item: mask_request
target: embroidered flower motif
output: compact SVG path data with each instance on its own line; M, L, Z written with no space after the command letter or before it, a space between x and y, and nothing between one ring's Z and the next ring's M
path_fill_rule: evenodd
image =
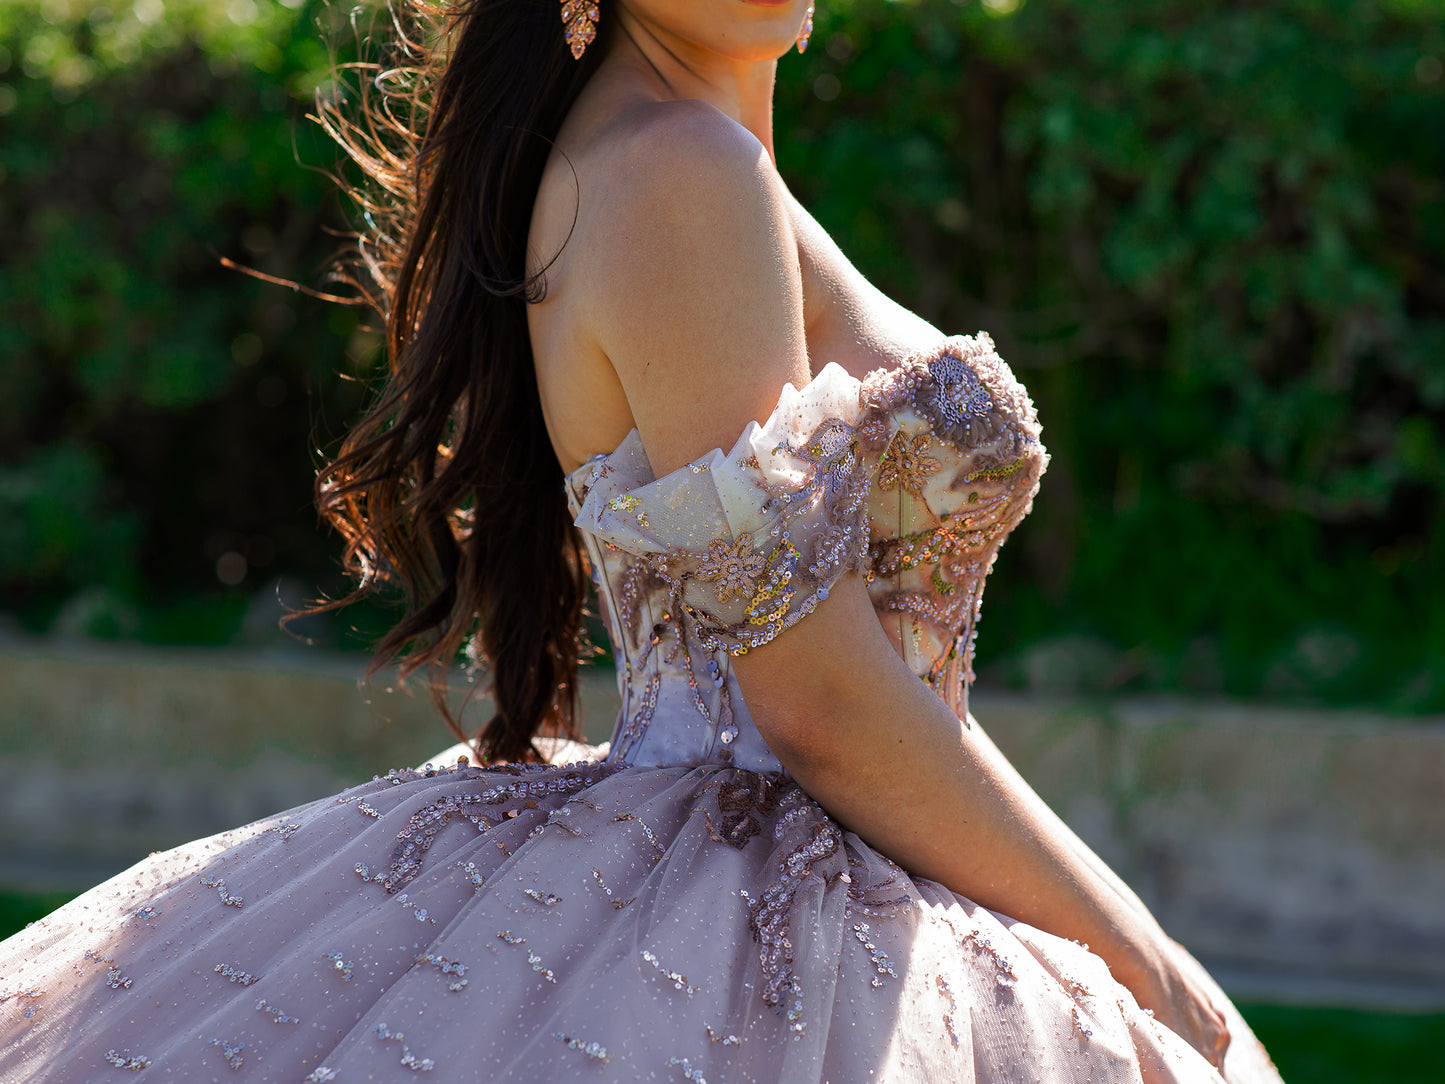
M940 438L962 449L975 448L997 436L1004 427L1005 421L998 409L994 399L974 368L961 356L950 351L927 363L927 376L921 381L914 398L914 404ZM975 350L983 350L983 343L975 343Z
M930 436L925 432L913 440L901 429L892 439L880 457L878 479L879 489L886 490L899 488L915 496L920 496L924 481L942 469L939 461L922 453L930 445Z
M710 542L708 557L697 570L698 579L716 582L719 600L726 603L731 597L748 598L754 593L757 578L765 566L765 558L752 551L751 535L744 534L730 547L721 541Z

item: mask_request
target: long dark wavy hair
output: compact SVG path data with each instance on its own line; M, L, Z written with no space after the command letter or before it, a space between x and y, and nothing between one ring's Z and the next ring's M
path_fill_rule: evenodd
M558 0L471 0L437 6L420 0L392 0L383 56L340 70L343 92L319 101L319 120L363 173L362 183L345 186L358 211L357 233L335 272L384 318L388 378L376 401L317 475L316 495L319 512L344 536L344 564L358 585L337 607L374 592L402 594L405 615L376 646L369 674L396 660L404 677L422 669L447 724L485 760L536 759L532 739L541 731L576 738L576 685L587 577L581 543L567 510L561 470L543 425L525 309L544 295L543 272L527 275L527 241L533 204L553 137L604 53L607 24L579 62L564 43ZM447 677L463 650L488 669L495 713L475 737L465 734L447 702Z

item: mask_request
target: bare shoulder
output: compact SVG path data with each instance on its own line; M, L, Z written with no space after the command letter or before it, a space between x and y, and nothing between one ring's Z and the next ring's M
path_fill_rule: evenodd
M703 102L680 101L642 105L617 118L598 157L603 215L593 223L586 258L591 332L614 368L655 469L669 470L715 447L729 447L748 421L767 417L784 382L805 383L809 378L802 306L801 274L783 186L762 144L745 129Z
M751 133L706 103L686 100L648 103L623 113L606 134L605 215L601 233L612 243L599 246L595 259L613 271L626 274L630 265L648 261L701 239L716 251L718 245L744 249L757 243L759 232L784 223L783 193L765 149ZM746 224L743 237L715 232L722 224Z
M696 99L642 103L620 113L608 135L621 158L650 166L656 181L682 181L693 178L726 180L730 176L738 182L754 175L767 156L765 149L751 132L712 106Z

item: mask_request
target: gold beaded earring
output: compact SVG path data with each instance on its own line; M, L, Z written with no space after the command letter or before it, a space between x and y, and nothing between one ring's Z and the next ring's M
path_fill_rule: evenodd
M596 38L596 23L599 17L599 9L595 0L561 0L561 18L566 28L564 38L574 59L580 59L588 46Z
M803 23L796 41L797 51L801 54L805 52L813 29L813 18L815 10L815 4L810 2L804 17Z

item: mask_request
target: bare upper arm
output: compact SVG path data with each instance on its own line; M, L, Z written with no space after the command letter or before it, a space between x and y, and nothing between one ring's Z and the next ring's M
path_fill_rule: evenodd
M696 102L650 104L612 153L618 157L606 195L607 214L589 263L588 322L617 374L655 471L661 475L716 447L730 448L750 420L763 420L772 411L785 381L801 386L810 379L803 319L801 276L782 186L764 149L750 133L709 106Z

